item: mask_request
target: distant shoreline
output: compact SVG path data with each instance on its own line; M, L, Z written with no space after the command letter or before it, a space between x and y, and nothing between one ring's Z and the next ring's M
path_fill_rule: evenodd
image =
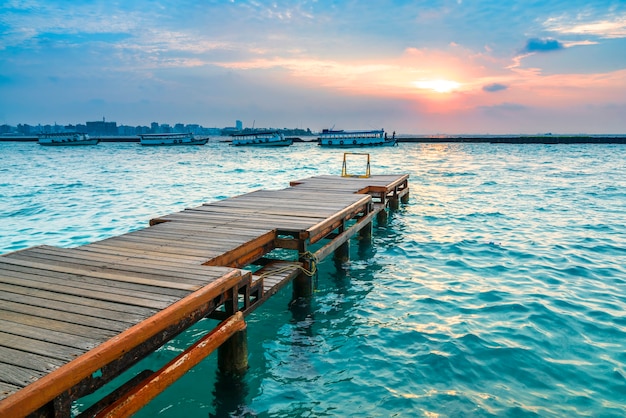
M453 135L419 136L403 135L397 137L397 142L402 143L489 143L528 144L626 144L626 135L527 135ZM104 143L139 143L139 137L135 136L100 136L100 141ZM37 142L38 138L35 136L0 136L0 142ZM298 137L293 137L294 142L316 142L318 137L314 136L305 139ZM223 139L218 141L227 141Z

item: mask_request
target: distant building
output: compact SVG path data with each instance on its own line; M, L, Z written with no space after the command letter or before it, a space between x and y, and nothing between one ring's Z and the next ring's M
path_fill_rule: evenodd
M241 120L236 120L236 129L240 131L243 129L243 125Z
M240 130L235 127L226 127L221 130L221 135L226 136L240 132Z
M34 133L36 133L35 127L31 126L27 124L18 124L17 128L17 132L23 135L30 135Z
M13 127L9 125L5 124L1 126L0 127L0 134L6 135L11 133L15 131L14 127Z
M203 128L200 125L196 124L189 124L187 125L186 126L186 132L189 132L195 134L202 134L203 132L202 133Z
M137 132L137 127L126 125L120 125L118 128L118 135L123 136L133 136L142 132Z
M114 136L118 134L117 126L117 122L106 122L104 117L102 121L86 122L86 133L90 135L94 135L98 136L103 135Z

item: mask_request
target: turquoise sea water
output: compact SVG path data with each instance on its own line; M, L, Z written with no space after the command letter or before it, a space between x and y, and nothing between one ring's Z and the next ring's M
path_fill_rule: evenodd
M626 145L400 144L398 148L370 149L373 174L410 173L411 201L392 214L387 225L375 225L372 246L354 241L351 245L351 262L336 266L331 257L321 264L315 294L310 304L288 308L292 290L285 288L247 318L251 368L241 381L227 381L216 373L215 355L210 356L137 414L142 417L270 416L284 417L352 416L356 417L563 416L626 417ZM50 148L31 143L0 143L0 254L39 244L76 246L147 226L150 218L253 190L285 188L291 180L322 174L340 174L342 152L301 143L281 150L238 148L212 142L202 147L145 148L135 144L103 144L82 148ZM159 367L205 331L201 323L173 341L138 367Z

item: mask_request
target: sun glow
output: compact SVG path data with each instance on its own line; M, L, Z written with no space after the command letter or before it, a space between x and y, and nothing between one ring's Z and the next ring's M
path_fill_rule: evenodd
M420 89L431 90L440 93L448 93L459 88L462 85L456 81L440 79L436 79L434 80L422 80L413 82L414 86Z

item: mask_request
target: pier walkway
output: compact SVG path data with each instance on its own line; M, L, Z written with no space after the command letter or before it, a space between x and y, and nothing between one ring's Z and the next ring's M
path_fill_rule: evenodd
M156 372L146 371L94 406L86 415L126 415L136 411L203 358L229 341L246 327L243 317L293 280L294 297L307 296L312 292L310 278L316 263L346 244L357 233L366 233L374 218L408 197L408 175L382 175L365 178L318 176L292 182L288 188L274 191L261 190L151 219L149 227L133 232L74 248L39 246L0 256L0 416L70 416L72 402L98 389L200 319L208 317L222 321L210 332L164 368Z

